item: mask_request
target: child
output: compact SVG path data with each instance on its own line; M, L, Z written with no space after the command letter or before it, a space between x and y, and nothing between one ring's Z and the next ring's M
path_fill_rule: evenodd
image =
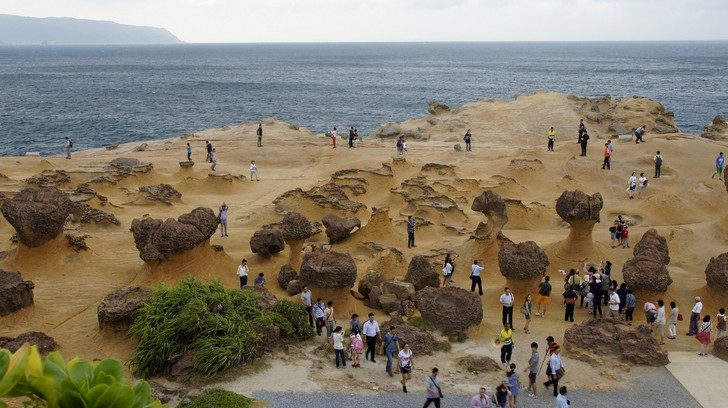
M622 238L623 248L630 248L629 243L629 234L628 227L626 224L623 228L622 234Z
M594 294L590 292L589 291L586 295L586 296L584 299L586 306L586 307L589 311L588 314L592 314L592 308L594 300Z
M350 336L351 340L351 349L352 363L352 367L360 367L360 358L359 358L361 350L364 348L364 344L362 340L358 331L354 332L351 332Z

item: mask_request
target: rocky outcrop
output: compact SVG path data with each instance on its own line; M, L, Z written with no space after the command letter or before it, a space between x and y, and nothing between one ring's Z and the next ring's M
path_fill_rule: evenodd
M205 242L215 233L219 222L212 209L199 207L188 213L182 215L176 220L169 218L164 221L152 218L134 219L130 229L134 235L135 246L140 252L140 258L146 261L162 261L174 254L183 252L193 248Z
M301 281L296 279L289 282L286 288L286 292L288 296L293 296L299 293L301 293L303 286L303 285Z
M481 323L483 316L483 311L481 299L477 294L460 288L452 287L437 288L429 287L416 292L416 305L422 316L423 320L433 328L447 334L462 333L471 327Z
M300 272L300 277L301 281L308 285L314 285L321 288L336 288L353 287L357 276L357 268L355 262L349 254L330 251L326 252L315 252L307 253L304 257Z
M617 361L625 361L633 364L653 366L663 366L669 363L667 352L659 347L658 342L652 335L648 326L642 325L638 327L628 326L611 319L589 319L580 324L572 326L565 331L563 344L570 357L586 361L593 365L613 364Z
M135 158L116 158L109 162L109 168L117 172L119 176L123 174L127 175L131 175L138 172L143 173L150 172L153 168L153 164L146 162L142 162ZM146 143L142 144L146 146Z
M489 357L485 356L468 355L460 360L459 364L469 371L475 373L481 373L498 371L502 370L501 364Z
M723 291L728 291L728 252L727 252L711 258L705 270L706 280L709 287L719 289Z
M451 110L447 105L441 102L434 101L430 101L428 105L428 113L431 115L437 115L448 112Z
M284 217L282 223L282 229L283 237L286 242L293 241L304 240L308 238L312 235L312 230L310 222L306 217L299 213L294 211L290 211Z
M506 202L495 192L489 190L484 192L474 200L471 206L471 210L481 212L486 216L487 220L485 224L482 223L477 227L475 237L478 239L483 239L488 240L497 238L503 227L508 221L506 206Z
M716 140L722 140L728 138L728 124L725 120L722 115L717 115L713 120L711 124L707 126L705 126L700 136L706 138Z
M264 229L255 232L251 238L249 243L252 252L260 255L266 257L284 250L285 248L285 243L282 232L278 230L268 229Z
M422 356L435 351L438 345L438 343L432 333L425 329L406 324L399 313L390 313L390 320L383 322L381 327L386 331L391 325L396 327L400 348L403 348L405 343L408 343L414 354Z
M714 341L713 346L713 354L720 358L724 359L724 360L728 361L728 336L722 336Z
M8 271L0 269L0 316L4 316L14 312L22 308L29 306L33 304L33 295L34 283L30 281L23 281L20 272Z
M355 228L361 228L361 222L357 217L344 218L329 214L323 217L322 222L326 229L326 234L329 238L330 243L333 244L340 242L348 238Z
M168 205L172 205L171 199L181 199L182 194L169 184L156 184L158 185L140 186L138 189L145 199L149 201L157 201Z
M133 323L139 309L152 298L153 292L151 289L142 287L127 287L107 295L97 308L97 314L99 329L105 329L113 331L126 331Z
M25 344L36 345L40 353L44 355L56 350L60 347L59 346L52 337L49 336L42 332L31 331L22 334L16 337L0 337L0 347L8 350L13 353L19 349Z
M385 276L378 271L370 270L365 276L360 279L358 286L358 292L366 298L374 287L379 287L380 284L386 280Z
M570 225L570 230L569 235L564 244L564 252L569 253L580 254L591 253L593 250L592 234L594 225L600 221L600 212L603 206L603 200L601 194L595 193L590 196L579 190L573 191L564 191L557 200L556 207L557 214L566 222ZM569 260L569 256L563 256Z
M67 195L55 187L38 189L23 189L14 197L3 202L1 209L3 215L10 224L14 227L17 232L19 242L28 247L36 248L52 240L62 233L65 221L69 214L72 206L72 202Z
M498 254L498 261L501 274L508 279L529 279L539 276L544 275L549 264L548 256L534 241L528 241L517 244L508 242L504 242Z
M387 122L379 127L372 135L377 138L388 138L386 139L397 137L403 132L399 124L392 122Z
M57 187L63 184L70 183L72 178L63 170L45 170L40 173L33 176L25 180L25 183L30 184L34 184L41 188Z
M328 183L322 186L316 186L306 192L299 188L286 192L276 198L273 202L277 207L276 211L281 212L285 212L295 208L300 208L302 199L308 199L318 206L329 209L345 211L355 213L366 208L366 204L350 200L348 196L341 186L334 183Z
M267 288L260 286L249 285L243 288L243 290L247 290L255 292L260 297L256 300L256 304L258 308L265 312L271 311L278 301L275 295L272 294Z
M665 292L673 281L670 276L666 265L670 262L669 252L665 238L660 236L655 229L650 229L645 233L640 241L634 248L634 257L626 261L623 266L623 276L626 284L633 290L642 290L652 292Z
M415 289L412 283L393 280L389 280L381 282L376 291L379 305L388 314L395 312L409 316L415 313Z
M87 234L66 234L67 241L73 250L77 252L88 250L88 247L86 243L86 238L90 238L91 236Z
M298 274L295 269L290 266L286 264L282 266L279 272L277 281L279 285L282 289L287 289L289 283L293 280L298 280Z
M434 287L436 288L440 286L440 277L438 272L436 272L432 265L426 257L418 254L417 256L413 257L408 267L408 270L405 276L404 281L412 283L416 291L418 291L426 287Z
M98 224L109 223L117 226L121 224L114 214L105 212L95 208L87 204L78 202L73 202L71 210L72 220L76 222L85 223L92 223Z

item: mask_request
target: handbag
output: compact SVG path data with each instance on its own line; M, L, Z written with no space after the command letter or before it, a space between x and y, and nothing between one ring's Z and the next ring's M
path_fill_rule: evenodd
M680 313L678 313L677 320L679 321L683 321L684 319L682 314Z
M565 374L565 369L563 367L559 367L561 368L557 369L555 374L557 375L560 380Z
M575 298L574 298L568 297L570 298L565 298L565 304L570 305L574 305L575 303Z
M528 310L524 304L522 307L521 305L520 311L522 314L526 315L530 314L528 312Z

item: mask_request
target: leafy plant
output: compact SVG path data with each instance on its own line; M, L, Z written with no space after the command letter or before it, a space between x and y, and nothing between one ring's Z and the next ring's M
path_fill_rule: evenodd
M281 337L291 339L293 339L295 332L291 323L282 315L280 313L271 311L266 314L271 323L276 326L280 328Z
M198 408L221 407L249 408L255 400L232 392L220 389L213 388L211 389L206 389L201 396L193 398L191 403L185 406L187 408Z
M83 361L76 358L67 363L59 352L52 352L46 357L41 357L36 346L25 344L13 354L5 349L0 349L0 396L11 397L27 396L50 408L74 408L78 407L99 408L159 408L168 406L152 398L150 385L141 379L132 385L123 377L122 365L119 361L111 359L91 362ZM7 408L6 404L0 401L0 407Z
M299 341L306 341L314 338L314 332L308 323L308 314L303 305L294 303L287 300L279 300L271 311L279 314L291 323L294 331L293 335L293 339Z

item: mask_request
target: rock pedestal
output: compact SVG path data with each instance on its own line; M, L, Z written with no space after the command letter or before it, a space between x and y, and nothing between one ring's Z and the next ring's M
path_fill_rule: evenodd
M33 295L34 283L30 281L23 281L20 272L12 271L8 271L0 269L0 316L4 316L14 312L22 308L29 306L33 304Z
M556 205L556 211L561 218L570 225L570 230L569 235L566 240L562 242L558 252L559 257L566 259L583 259L583 257L593 253L594 249L592 238L593 226L600 221L600 212L603 206L603 198L598 192L590 196L579 190L574 191L565 191L558 199Z
M24 189L12 198L4 201L1 208L2 214L17 232L19 242L27 247L36 248L56 238L63 230L64 223L72 208L72 202L68 195L54 187L37 189Z

